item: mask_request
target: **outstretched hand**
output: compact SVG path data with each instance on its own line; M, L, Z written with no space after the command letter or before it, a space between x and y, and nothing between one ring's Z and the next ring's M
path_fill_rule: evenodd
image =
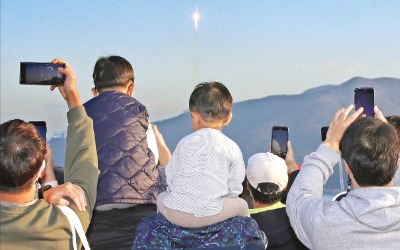
M86 206L87 206L85 194L82 188L76 185L69 182L64 183L64 184L56 186L44 192L44 199L49 203L51 203L57 205L69 205L69 201L63 198L66 197L70 198L78 209L80 211L86 211Z
M353 109L353 105L351 105L344 109L345 108L343 108L337 111L332 121L329 126L329 129L327 133L326 139L324 142L324 144L330 147L336 151L339 152L339 145L344 133L346 130L350 125L352 123L358 118L363 111L363 108L361 107L348 117L349 112Z
M51 62L54 64L65 64L65 68L59 67L58 71L65 75L65 80L63 85L51 85L50 90L52 91L56 88L58 88L60 92L63 97L67 102L69 109L70 110L77 106L83 105L82 104L77 87L76 80L76 76L72 67L65 61L61 59L55 59Z

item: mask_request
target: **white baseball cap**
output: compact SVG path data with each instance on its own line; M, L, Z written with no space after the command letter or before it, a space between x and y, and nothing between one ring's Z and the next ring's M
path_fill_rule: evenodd
M249 182L252 187L258 190L258 184L266 182L273 183L279 186L279 192L283 191L286 187L288 182L288 172L286 163L283 159L271 153L267 152L268 153L258 153L254 155L249 158L248 163L246 170L246 175Z

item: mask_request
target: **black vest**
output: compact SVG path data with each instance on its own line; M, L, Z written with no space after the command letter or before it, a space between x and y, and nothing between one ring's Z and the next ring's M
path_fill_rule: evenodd
M140 204L155 203L158 193L164 191L158 187L157 182L159 174L153 153L148 147L146 132L148 128L148 114L145 106L132 97L120 92L114 91L107 91L92 99L85 103L84 106L89 117L93 119L94 128L100 174L97 190L97 196L96 205L102 205L112 203L123 203Z

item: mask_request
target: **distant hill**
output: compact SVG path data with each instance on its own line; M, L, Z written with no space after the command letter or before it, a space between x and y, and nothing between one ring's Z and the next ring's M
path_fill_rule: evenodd
M272 125L289 126L291 140L297 162L301 164L305 155L315 150L321 142L319 129L323 126L328 126L335 112L340 108L353 103L354 96L353 91L355 87L374 87L376 104L386 116L400 113L400 79L390 78L384 78L368 79L360 77L356 77L339 85L327 85L310 89L298 95L282 95L268 96L263 98L234 103L233 110L233 118L230 125L224 128L223 132L237 143L241 149L246 163L249 157L255 153L268 151L269 147ZM168 146L172 152L181 138L192 132L189 113L186 112L178 116L155 123L161 131ZM65 140L60 138L50 140L54 155L56 166L64 166ZM337 192L339 188L339 177L337 168L333 177L328 181L325 191ZM344 174L344 183L348 177Z
M354 94L353 90L357 87L374 87L376 105L387 115L400 114L400 79L386 78L367 79L359 77L355 77L346 82L339 85L327 85L311 89L297 95L278 95L235 103L233 107L233 118L231 124L222 131L240 146L246 163L249 157L255 153L268 151L269 147L272 125L289 126L290 133L289 137L292 143L297 162L301 164L305 155L315 150L321 142L319 129L323 126L328 126L335 112L340 108L353 103ZM192 132L189 113L186 112L176 117L161 121L155 122L172 152L181 138ZM326 191L331 191L339 188L339 178L336 170L335 174L326 185ZM346 183L347 175L345 175L344 182Z

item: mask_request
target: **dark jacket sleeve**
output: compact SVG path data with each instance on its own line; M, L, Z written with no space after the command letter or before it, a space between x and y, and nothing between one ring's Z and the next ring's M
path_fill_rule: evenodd
M289 174L288 185L287 183L287 188L284 195L281 200L282 203L285 204L286 204L287 194L288 194L291 187L297 176L299 172L299 170L296 170Z

